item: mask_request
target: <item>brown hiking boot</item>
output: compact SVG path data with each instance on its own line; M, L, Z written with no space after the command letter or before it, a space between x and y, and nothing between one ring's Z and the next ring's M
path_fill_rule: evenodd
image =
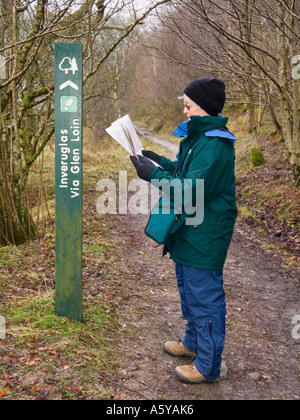
M185 356L196 357L196 353L192 352L185 347L182 343L183 342L172 341L168 341L164 344L164 348L165 352L177 357L181 356Z
M207 380L197 369L194 364L189 365L181 366L180 366L175 369L175 373L176 375L182 382L192 384L197 384L205 382L207 382Z

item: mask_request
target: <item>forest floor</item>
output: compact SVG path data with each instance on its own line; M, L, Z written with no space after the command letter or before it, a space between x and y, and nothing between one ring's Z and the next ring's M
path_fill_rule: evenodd
M299 330L293 321L300 312L300 267L298 257L279 247L277 242L261 229L257 230L253 219L238 218L224 271L224 278L227 301L227 336L223 358L227 367L227 374L214 384L189 385L181 383L174 374L175 366L191 362L189 358L175 358L163 352L163 345L166 340L180 340L184 335L185 322L182 317L173 261L161 257L161 248L143 234L148 216L135 215L99 215L94 204L99 196L94 183L102 177L98 166L90 170L84 193L84 239L83 296L84 319L82 324L73 323L65 319L58 319L53 315L55 256L54 232L50 230L43 239L19 248L9 247L1 249L2 265L0 269L0 308L7 321L7 333L5 339L0 341L0 399L99 399L122 400L300 400L300 349Z

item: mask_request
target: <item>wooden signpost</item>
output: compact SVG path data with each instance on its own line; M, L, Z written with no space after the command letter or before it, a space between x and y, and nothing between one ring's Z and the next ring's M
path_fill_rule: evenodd
M81 322L82 318L82 83L83 79L82 66L82 45L78 43L55 43L55 183L56 205L56 263L55 286L55 309L56 315L66 317L72 320Z

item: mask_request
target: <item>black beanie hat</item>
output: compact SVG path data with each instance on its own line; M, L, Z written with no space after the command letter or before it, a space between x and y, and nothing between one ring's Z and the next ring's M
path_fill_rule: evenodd
M224 82L218 79L214 78L203 78L192 81L183 92L199 106L210 115L217 116L222 110L224 106L226 99L225 86Z

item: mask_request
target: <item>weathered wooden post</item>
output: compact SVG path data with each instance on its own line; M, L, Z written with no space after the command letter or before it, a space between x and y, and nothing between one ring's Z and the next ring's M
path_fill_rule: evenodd
M82 86L83 82L82 63L82 45L78 43L55 43L55 183L56 205L56 263L55 286L55 311L57 316L63 316L75 321L82 321Z

